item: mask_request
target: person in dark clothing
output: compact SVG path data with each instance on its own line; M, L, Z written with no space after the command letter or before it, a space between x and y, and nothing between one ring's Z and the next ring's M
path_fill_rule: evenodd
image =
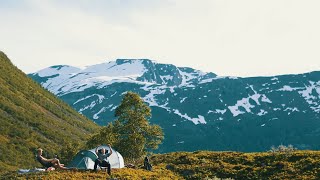
M146 156L144 160L144 168L147 170L151 171L152 170L152 166L149 161L149 158Z
M65 170L69 168L64 167L64 165L60 163L60 160L56 158L51 159L47 159L42 156L43 151L40 147L37 151L37 155L36 157L39 162L47 169L50 167L53 167L57 169L61 169Z
M99 165L101 167L107 167L107 171L110 176L111 174L111 166L109 161L108 158L112 153L112 149L110 145L108 145L110 150L110 153L108 153L108 151L106 149L102 148L99 150L98 149L100 146L97 147L95 151L95 153L96 153L98 157L95 161L94 167L94 171L97 171L97 166Z

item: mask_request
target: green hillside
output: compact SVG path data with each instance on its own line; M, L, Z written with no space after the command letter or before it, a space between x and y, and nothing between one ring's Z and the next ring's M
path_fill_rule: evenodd
M153 165L153 170L152 172L141 169L141 165L138 169L131 169L125 168L112 170L113 177L124 180L139 179L185 179L196 180L200 179L215 180L219 179L252 180L290 180L294 179L301 180L315 180L320 179L320 151L303 151L275 153L268 152L260 153L219 152L205 151L198 151L196 152L179 152L155 155L150 158ZM11 172L4 175L3 179L13 179L17 178L22 179L105 179L110 177L104 172L93 173L89 171L84 172L62 171L53 171L55 172L34 173L19 175L15 172Z
M0 51L0 173L9 170L13 170L19 168L27 168L39 166L35 159L35 149L41 147L46 151L49 156L57 153L62 146L69 142L83 142L88 136L99 128L98 126L74 110L69 106L29 78L20 70L13 65L4 53Z

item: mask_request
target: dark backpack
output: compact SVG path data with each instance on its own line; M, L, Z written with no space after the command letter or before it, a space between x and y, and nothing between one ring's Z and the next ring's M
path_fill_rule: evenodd
M149 161L149 158L147 157L145 157L144 162L144 168L147 170L152 171L152 166Z

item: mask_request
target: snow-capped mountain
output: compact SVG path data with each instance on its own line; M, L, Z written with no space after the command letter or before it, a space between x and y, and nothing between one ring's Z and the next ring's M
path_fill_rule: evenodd
M94 65L82 69L74 67L61 65L49 67L31 75L33 77L40 81L43 86L59 96L75 92L80 92L92 87L95 87L99 89L114 83L133 83L148 86L152 85L177 86L181 87L184 86L193 86L192 84L196 83L216 77L216 75L212 73L205 73L189 68L178 68L173 65L159 64L147 59L136 60L128 59L118 59L115 61Z
M152 107L153 113L151 121L160 125L165 133L165 140L159 151L164 152L182 150L196 150L200 149L217 150L260 151L269 149L272 145L291 144L301 149L320 149L320 120L319 116L320 108L320 72L314 72L298 75L288 75L272 77L255 77L251 78L221 77L217 76L213 73L206 73L190 68L183 68L168 64L160 64L147 59L120 59L111 62L80 68L68 66L53 66L29 75L47 89L57 95L81 113L101 125L113 120L114 110L120 102L123 94L128 91L138 92L146 102Z

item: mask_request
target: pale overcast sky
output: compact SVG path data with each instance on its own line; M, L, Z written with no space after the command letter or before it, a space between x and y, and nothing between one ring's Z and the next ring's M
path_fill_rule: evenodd
M314 0L67 0L0 0L0 50L6 53L15 65L27 73L33 72L52 65L63 64L82 66L110 61L119 58L147 58L155 60L160 63L170 63L179 66L192 67L203 71L216 73L222 76L266 76L279 74L298 73L320 70L320 0Z

